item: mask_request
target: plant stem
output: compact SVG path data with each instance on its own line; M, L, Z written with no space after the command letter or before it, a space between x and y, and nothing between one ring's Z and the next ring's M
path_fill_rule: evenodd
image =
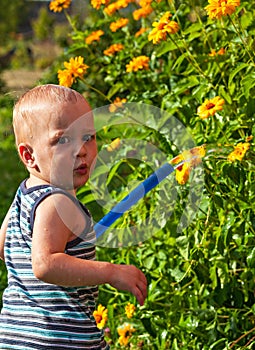
M111 103L112 103L112 100L108 98L105 94L93 86L86 82L84 78L79 78L88 88L96 92L103 97L103 98Z
M65 16L68 22L72 28L74 32L77 32L77 30L74 24L74 23L66 10L64 9Z
M183 43L187 54L186 57L188 61L195 69L196 70L207 80L211 83L212 83L210 78L207 76L205 74L202 70L192 54L190 52L188 47L187 47L185 39L184 40L181 36L181 39ZM182 54L184 55L185 54L181 47L180 47L176 41L176 40L173 39L171 35L168 35L170 39L175 45L181 53Z
M244 334L242 334L239 338L232 342L231 346L230 344L230 349L234 347L238 342L249 334L253 332L255 329L255 327L249 330L249 331Z
M194 10L198 19L198 20L202 27L202 31L206 41L207 42L210 49L212 51L214 48L211 43L211 41L208 36L207 31L206 31L202 21L200 15L197 10L195 6L194 9ZM219 64L219 62L217 56L215 58L215 62L218 68L222 78L224 84L228 89L228 85L225 78L224 74L224 70L222 70Z
M249 57L253 64L255 64L254 59L251 54L249 49L247 47L246 42L245 42L243 37L239 30L238 29L236 25L230 16L228 14L231 23L233 26L235 30L237 35L238 35L241 40L246 51Z

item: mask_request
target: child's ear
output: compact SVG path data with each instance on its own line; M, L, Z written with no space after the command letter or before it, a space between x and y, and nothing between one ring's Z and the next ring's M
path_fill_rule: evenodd
M31 168L35 167L35 161L33 155L33 151L32 147L25 143L22 143L18 145L18 152L21 159L25 166Z

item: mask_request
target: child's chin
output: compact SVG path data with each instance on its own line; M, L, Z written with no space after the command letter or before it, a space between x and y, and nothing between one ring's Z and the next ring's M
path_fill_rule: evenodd
M68 191L72 191L78 189L78 188L83 186L88 180L88 176L82 175L84 176L79 176L74 178L73 181L67 181L59 179L56 181L52 182L52 185Z
M73 188L76 189L83 186L84 185L85 185L88 180L88 176L82 176L78 179L75 179L73 183Z

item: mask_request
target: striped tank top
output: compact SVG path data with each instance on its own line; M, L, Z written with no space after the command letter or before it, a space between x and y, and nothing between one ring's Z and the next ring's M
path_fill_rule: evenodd
M36 278L33 273L31 259L32 233L35 211L40 202L50 195L57 193L63 193L75 202L85 213L87 218L90 212L76 199L63 190L47 185L38 186L27 189L24 180L19 187L11 207L11 215L6 233L5 248L5 261L8 273L8 285L3 294L3 306L0 316L0 349L25 350L34 349L38 350L53 349L59 350L70 349L76 350L81 349L96 350L109 348L104 339L103 332L97 328L93 314L98 293L98 286L70 287L64 287L46 283ZM95 260L95 233L93 229L92 219L81 236L67 243L65 253L78 258Z

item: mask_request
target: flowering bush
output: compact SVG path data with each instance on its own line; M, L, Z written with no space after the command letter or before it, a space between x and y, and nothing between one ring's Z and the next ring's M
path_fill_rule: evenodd
M127 302L136 303L128 294L118 292L107 285L100 287L100 302L107 310L106 336L113 349L123 347L151 349L252 349L255 345L255 306L254 299L255 281L254 146L252 136L254 132L255 57L254 53L255 11L254 2L231 0L188 1L116 0L92 0L88 17L79 22L69 14L70 1L53 0L50 7L53 11L64 11L70 24L70 44L53 67L50 81L75 88L84 94L94 108L109 104L110 112L121 113L126 103L142 103L160 108L181 121L194 140L196 145L206 145L206 154L203 160L204 186L201 190L202 201L192 200L190 210L196 206L196 220L189 220L190 211L183 212L184 207L189 203L191 185L201 173L195 171L196 165L185 162L188 153L182 153L170 138L167 118L160 121L160 132L155 130L153 116L142 126L118 126L105 125L98 135L99 148L109 153L109 162L113 161L107 180L108 191L118 201L129 192L127 184L143 180L151 174L151 168L146 165L146 161L158 162L154 155L143 155L143 161L135 160L138 148L121 141L126 138L144 140L153 144L170 158L177 157L185 163L176 166L176 179L172 184L176 191L176 200L172 203L167 185L161 190L160 195L165 197L170 207L162 208L156 219L165 223L163 228L145 242L140 242L136 247L98 248L98 258L119 263L132 263L143 269L148 279L148 297L145 306L128 309L130 318L124 313ZM158 205L159 191L154 190L130 212L118 221L116 225L129 227L149 216ZM80 197L99 220L105 213L93 198L91 187L87 186L80 191ZM128 159L114 164L115 151L130 155ZM189 222L182 230L178 229L180 220ZM172 215L168 214L172 205Z

